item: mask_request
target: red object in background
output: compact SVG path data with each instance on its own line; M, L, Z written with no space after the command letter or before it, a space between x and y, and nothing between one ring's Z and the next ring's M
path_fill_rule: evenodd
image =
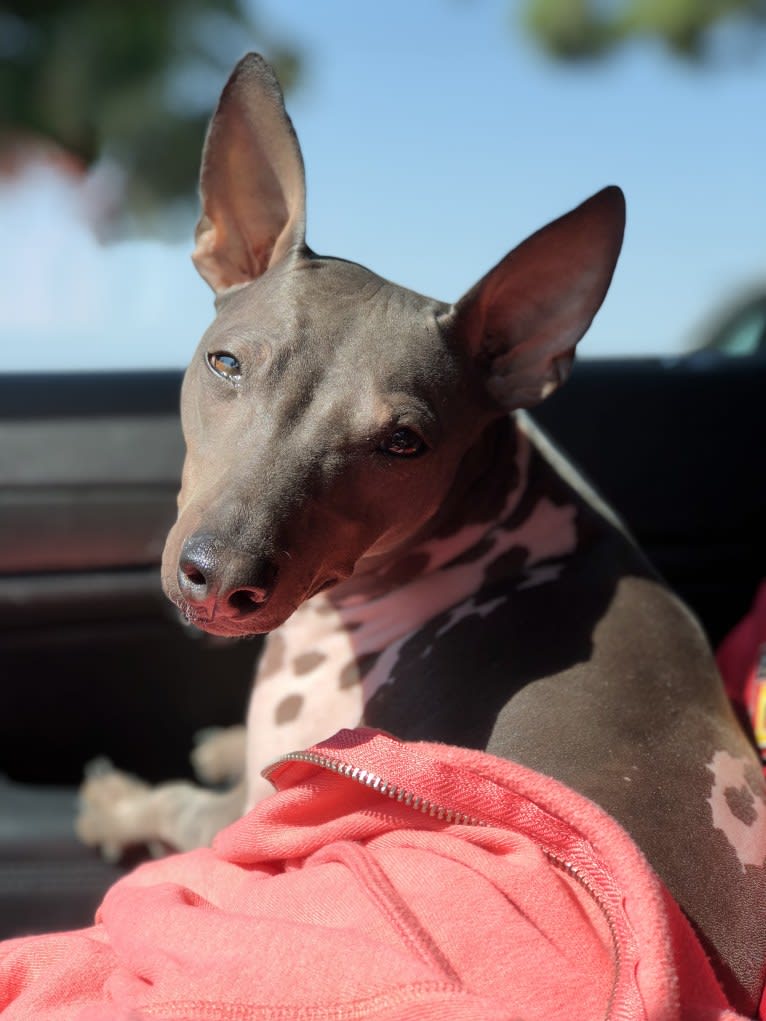
M724 679L727 693L741 715L749 721L756 742L761 754L762 761L766 762L766 581L760 586L751 610L723 641L717 653L717 662Z

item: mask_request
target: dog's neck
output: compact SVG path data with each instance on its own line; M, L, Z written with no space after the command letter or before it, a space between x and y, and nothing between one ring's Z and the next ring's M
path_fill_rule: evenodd
M529 457L529 443L526 435L517 428L515 419L507 417L488 425L464 457L449 491L432 517L419 530L396 549L381 555L368 554L358 564L352 578L334 590L331 599L340 606L377 598L399 588L413 576L428 574L440 568L482 539L488 529L520 499L524 488Z
M385 556L365 559L349 580L305 605L308 612L316 611L339 624L352 635L358 656L385 649L447 608L473 605L477 594L497 580L507 592L508 587L527 587L557 578L560 568L557 561L573 553L577 545L576 517L577 508L573 493L551 493L547 461L540 454L532 425L526 417L504 419L486 430L467 457L453 487L436 515L405 547ZM523 549L527 555L514 558L514 551Z

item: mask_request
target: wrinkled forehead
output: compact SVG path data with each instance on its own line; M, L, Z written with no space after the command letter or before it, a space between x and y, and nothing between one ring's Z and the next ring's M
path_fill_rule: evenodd
M440 323L449 306L388 282L358 264L327 258L312 258L281 264L253 282L224 294L217 302L216 341L250 345L267 344L274 364L286 366L296 356L303 374L326 373L334 368L355 371L391 385L403 384L437 373L446 353Z

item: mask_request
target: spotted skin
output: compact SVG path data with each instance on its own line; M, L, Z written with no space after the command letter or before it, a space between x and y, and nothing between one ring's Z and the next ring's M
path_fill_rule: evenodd
M695 622L657 578L629 538L586 485L565 481L547 459L551 447L523 417L517 434L518 468L496 521L472 523L425 545L418 555L423 573L348 583L309 602L266 642L286 641L285 667L268 690L257 678L250 713L249 784L256 797L269 792L258 774L271 758L314 740L326 719L327 732L362 721L411 739L439 740L486 749L555 776L599 802L629 830L697 926L731 996L745 1009L752 1009L763 980L766 831L766 794L756 760L722 693L709 650ZM266 705L299 682L305 698L302 714L276 733L265 725L270 716ZM297 677L289 666L303 648L323 651L314 672Z
M737 858L744 874L748 866L762 868L766 860L766 802L762 787L757 781L753 784L752 773L748 776L749 759L735 757L724 751L717 751L707 767L713 778L711 793L708 799L714 827L722 832Z

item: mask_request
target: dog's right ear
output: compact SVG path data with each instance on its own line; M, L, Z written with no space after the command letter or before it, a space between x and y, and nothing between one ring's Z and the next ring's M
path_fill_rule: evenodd
M216 292L253 280L294 250L305 246L305 182L303 160L293 126L285 110L282 91L272 69L260 55L250 53L238 63L226 85L208 129L203 151L200 184L202 215L196 230L196 246L192 257L197 270Z

